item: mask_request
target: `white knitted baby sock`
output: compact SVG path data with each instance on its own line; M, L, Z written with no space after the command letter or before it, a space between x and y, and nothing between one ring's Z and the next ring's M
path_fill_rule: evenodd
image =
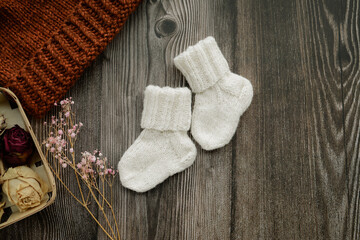
M190 127L191 115L191 91L187 88L174 88L166 87L162 88L155 86L148 86L145 91L144 106L141 123L141 127L144 128L140 135L125 153L118 164L118 168L121 182L123 186L137 192L144 192L150 190L170 176L183 170L192 165L196 156L196 147L187 134Z
M253 95L253 89L251 83L243 77L231 72L227 62L213 37L207 37L177 56L174 60L176 67L183 73L192 89L196 94L192 121L191 132L196 141L206 150L212 150L228 144L235 133L240 117L251 103Z

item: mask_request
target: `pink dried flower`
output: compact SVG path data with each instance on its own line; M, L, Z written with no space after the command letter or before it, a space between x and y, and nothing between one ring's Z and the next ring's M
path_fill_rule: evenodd
M47 139L43 142L44 148L46 148L56 160L52 162L57 172L58 171L63 168L68 168L68 171L75 170L73 173L80 176L86 183L87 187L97 189L97 173L100 176L114 175L118 172L108 166L107 160L100 151L96 150L90 152L86 151L82 152L80 162L73 163L75 155L74 145L81 128L85 125L81 122L76 123L72 120L76 119L76 115L72 109L74 102L71 97L70 97L54 103L55 106L61 106L58 110L57 117L52 115L48 123L44 122L44 124L50 133ZM106 178L107 187L112 187L112 180ZM62 176L64 175L61 174L56 177ZM68 179L60 179L64 181Z

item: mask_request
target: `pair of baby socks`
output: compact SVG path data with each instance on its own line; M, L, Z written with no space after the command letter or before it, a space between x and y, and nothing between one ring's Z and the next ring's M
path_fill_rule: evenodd
M194 109L191 117L191 91L187 88L177 88L150 86L145 89L144 106L142 115L141 126L144 130L122 157L118 165L119 174L123 186L137 192L144 192L151 189L172 175L182 171L193 164L196 157L196 147L187 134L191 124L191 132L195 140L206 150L213 150L224 146L229 143L235 133L240 117L251 103L253 95L252 85L248 80L239 75L232 73L214 38L207 37L177 56L174 60L175 65L184 75L195 95Z

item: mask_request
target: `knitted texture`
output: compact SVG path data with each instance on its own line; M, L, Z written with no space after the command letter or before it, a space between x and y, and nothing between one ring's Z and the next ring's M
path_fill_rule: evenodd
M196 147L187 134L190 127L191 113L191 93L189 89L185 88L161 88L149 85L145 91L144 108L142 118L142 127L145 128L140 135L125 153L118 164L118 168L121 182L123 186L137 192L144 192L151 189L172 175L182 171L193 164L196 156Z
M174 131L180 130L183 131L187 131L190 129L191 115L191 91L187 88L176 88L176 89L168 87L161 88L156 86L151 86L151 85L146 88L145 92L144 105L144 109L142 115L141 128L153 129L161 131L169 130Z
M190 47L174 59L175 66L183 73L192 89L196 94L191 126L191 132L195 140L206 150L211 150L219 148L229 143L235 133L241 116L251 103L253 95L253 89L251 83L243 77L231 72L228 65L215 40L213 37L209 37Z
M50 1L6 0L0 2L0 82L1 86L10 88L20 99L23 106L29 114L41 116L50 109L54 102L60 100L80 76L85 68L103 51L106 46L120 30L129 16L142 0L56 0Z
M174 60L176 66L183 74L187 80L193 92L197 93L202 92L206 89L214 85L219 79L223 78L226 73L230 72L228 64L226 60L223 56L214 38L213 37L209 37L205 39L200 41L196 45L188 47L186 51L176 57Z

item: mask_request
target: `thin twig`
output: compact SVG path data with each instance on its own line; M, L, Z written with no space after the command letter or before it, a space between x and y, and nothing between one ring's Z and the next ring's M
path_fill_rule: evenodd
M99 207L99 208L103 214L105 219L107 223L110 228L111 231L114 236L115 237L116 237L115 233L107 217L103 207L101 205L97 199L95 195L92 190L91 186L88 185L88 188L93 197L93 198Z
M51 158L50 168L56 177L75 200L88 211L91 216L107 236L113 240L117 239L120 240L120 233L114 210L112 206L113 198L112 181L107 178L110 174L114 177L115 173L114 170L108 172L106 166L107 158L101 158L102 154L97 149L92 153L86 152L82 153L83 159L80 165L76 165L75 152L73 151L78 134L83 123L75 124L76 116L70 106L75 103L71 99L64 99L60 104L62 108L58 119L54 117L51 118L52 122L48 129L48 140L43 143L46 145L46 158ZM74 172L77 184L81 197L77 197L73 191L68 187L63 179L63 171L68 165ZM102 213L106 222L102 224L98 218L91 211L88 206L94 200ZM116 228L116 232L110 221L105 211L106 205L110 209ZM106 198L107 191L106 187L110 187L110 203Z

